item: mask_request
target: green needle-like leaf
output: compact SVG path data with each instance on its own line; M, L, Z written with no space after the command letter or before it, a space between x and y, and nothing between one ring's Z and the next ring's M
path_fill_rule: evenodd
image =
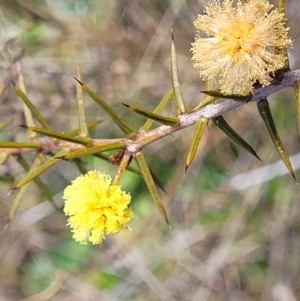
M136 160L142 176L153 199L160 213L167 223L169 224L167 216L166 211L158 193L151 173L145 157L143 153L141 152L140 152L136 154L135 158Z
M298 122L298 130L300 134L300 84L298 83L294 86L296 101L296 106Z
M87 123L87 129L90 130L94 128L103 121L94 121L92 122ZM79 135L80 130L78 129L74 129L76 130L69 131L65 133L67 136L71 136L73 137Z
M79 131L79 136L85 138L85 137L89 137L89 134L87 126L86 118L85 105L83 91L82 85L77 82L76 84L77 102L78 113ZM77 75L79 80L81 81L82 79L81 71L78 65L77 70Z
M262 100L257 103L258 108L260 115L262 118L267 128L273 142L282 160L291 174L294 179L295 179L295 177L289 158L281 140L279 136L274 122L271 113L268 102L267 100Z
M179 82L178 73L178 67L176 50L174 42L174 40L173 31L172 33L171 54L171 67L172 81L174 94L175 106L176 114L178 115L182 114L186 112L186 106L182 95L181 86Z
M82 83L82 82L75 78L76 81L82 86L83 90L87 92L89 95L96 103L102 107L102 108L112 119L119 127L124 133L129 134L135 133L136 131L133 127L124 120L100 97L92 90L87 86Z
M74 151L71 152L63 156L56 156L56 159L72 159L84 156L91 155L92 155L106 151L116 149L120 149L124 147L125 146L123 142L121 141L118 141L114 142L107 142L106 144L90 147Z
M49 125L36 108L31 102L28 98L17 85L13 82L12 82L15 89L18 95L21 99L26 105L29 109L33 115L39 122L44 128L46 128L50 129L50 127Z
M166 106L173 97L174 96L173 89L172 87L166 94L160 102L153 112L155 114L159 114ZM141 129L145 131L148 131L152 126L154 122L154 120L150 119L148 119L142 127Z
M185 172L186 172L193 160L195 156L202 137L205 129L207 126L209 121L207 118L201 117L197 122L195 131L191 146L187 157L186 162Z
M51 167L59 162L60 161L55 158L50 159L46 162L41 165L35 169L30 171L25 178L20 181L13 189L18 189L22 187L33 180L41 174L47 170L51 168ZM63 156L69 152L69 150L68 148L64 148L55 155L58 157L59 157Z
M0 142L0 148L30 148L37 149L41 147L41 143L37 142Z
M213 119L213 122L230 138L236 143L247 151L261 161L260 159L252 147L239 135L235 132L225 120L223 117L224 116L218 116L217 118Z
M153 113L151 112L136 106L124 104L123 102L123 105L127 107L134 112L138 114L146 117L156 121L163 124L173 126L178 126L180 123L179 118L175 117L167 117Z
M30 130L43 135L55 138L62 140L80 144L87 146L91 145L92 141L91 139L87 138L78 138L65 134L63 134L59 132L57 132L51 129L47 129L34 127L26 127Z
M33 118L32 113L24 101L22 102L25 121L27 126L35 126L35 124ZM23 76L21 69L21 65L18 61L16 64L16 66L19 72L18 76L18 80L20 89L24 94L25 96L27 93L26 88ZM36 137L36 134L32 132L28 134L30 138L33 139Z
M213 97L218 98L231 99L242 102L248 102L252 99L252 95L245 96L229 95L225 95L220 92L220 90L209 90L205 91L200 91L200 92L210 96Z
M14 217L24 198L26 194L30 184L29 181L28 182L23 184L16 188L21 188L18 193L14 201L10 210L9 215L8 222L7 220L6 226L8 226L8 225ZM34 172L37 169L41 162L41 154L37 154L33 163L30 169L29 174Z
M34 181L41 191L44 196L48 199L53 206L53 207L57 208L57 206L54 201L50 190L39 177L35 177ZM18 161L24 169L28 172L30 171L30 166L24 158L20 155L18 157Z

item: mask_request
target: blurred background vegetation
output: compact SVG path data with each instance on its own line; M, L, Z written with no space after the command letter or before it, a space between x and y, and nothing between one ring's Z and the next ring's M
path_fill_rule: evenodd
M32 183L20 210L7 230L0 232L0 301L129 300L203 301L234 300L238 301L263 300L296 301L300 295L300 209L299 188L281 163L272 166L279 158L254 104L250 103L224 115L225 119L254 147L261 158L261 162L233 144L211 123L200 146L197 157L184 178L185 160L193 133L193 127L148 146L145 151L153 171L165 186L167 193L161 195L168 212L171 228L167 226L157 210L141 178L129 171L122 180L122 188L132 193L132 205L136 216L129 229L107 238L101 246L83 246L73 242L62 211L62 191L79 173L72 163L62 162L41 176L48 185L60 210L55 210ZM12 1L0 0L0 82L1 86L0 113L1 123L10 119L11 125L0 133L0 139L7 141L26 141L28 135L19 125L24 124L22 104L9 84L11 80L17 80L18 71L14 63L20 60L29 97L53 128L59 131L66 131L77 128L75 82L76 66L80 66L83 74L83 82L91 87L127 120L138 128L144 121L121 106L121 102L153 109L171 86L170 71L170 29L174 30L183 94L187 103L192 106L200 102L203 85L190 61L190 49L195 33L192 22L197 14L203 11L204 0L118 0ZM299 168L299 138L293 89L286 89L272 96L271 107L277 127L289 154L295 156L292 163ZM4 226L16 192L7 195L14 183L18 182L26 173L11 157L0 169L0 224ZM287 21L295 46L290 52L291 69L300 68L300 1L287 1ZM93 131L96 138L120 137L122 133L93 101L86 96L88 121L99 120L104 121ZM83 158L88 169L98 169L114 175L116 168L104 160L92 158ZM174 110L170 107L165 113L172 115ZM300 173L295 169L296 177L300 179Z

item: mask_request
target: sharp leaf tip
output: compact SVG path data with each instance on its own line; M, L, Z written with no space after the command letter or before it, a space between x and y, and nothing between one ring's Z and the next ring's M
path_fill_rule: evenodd
M190 165L186 165L185 168L184 172L184 176L186 176L187 172L188 169Z
M79 84L83 86L84 85L80 80L75 77L73 77Z

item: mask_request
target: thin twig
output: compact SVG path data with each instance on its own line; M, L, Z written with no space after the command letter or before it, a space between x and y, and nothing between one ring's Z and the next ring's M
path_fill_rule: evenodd
M195 124L200 117L204 117L210 119L212 119L238 107L246 104L248 102L244 102L232 100L227 100L220 103L208 105L201 109L197 111L184 114L177 117L180 119L180 125L172 127L173 126L162 125L152 130L147 132L143 131L139 131L133 139L129 138L124 140L127 146L127 150L134 154L141 150L145 146L166 136L174 133L192 125ZM277 82L268 86L256 89L256 90L251 100L257 102L261 100L265 99L270 95L284 88L293 86L300 81L300 69L297 70L289 71L284 74L283 79L279 83Z
M111 139L92 139L92 145L94 146L110 143L121 141L123 141L128 152L134 155L147 145L192 125L196 123L201 117L212 119L238 107L246 104L249 102L245 102L233 100L226 100L220 103L208 105L198 110L180 115L178 117L180 121L180 125L176 126L161 125L154 129L149 131L140 130L134 135L127 138ZM268 86L256 89L251 101L257 102L266 98L275 92L287 87L293 87L298 82L300 82L300 69L297 70L289 71L285 73L281 81L271 84ZM49 138L40 138L42 139L37 139L40 144L40 150L46 153L50 151L56 150L67 146L72 151L85 148L86 146L61 140L54 141ZM16 149L16 153L21 153L30 149ZM11 152L15 150L12 149Z

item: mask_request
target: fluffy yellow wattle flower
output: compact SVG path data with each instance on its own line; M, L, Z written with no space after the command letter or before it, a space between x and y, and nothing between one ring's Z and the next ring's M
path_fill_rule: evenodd
M253 92L253 84L258 81L261 85L265 86L270 83L270 74L284 67L284 64L287 57L286 52L287 48L292 45L292 41L288 36L288 30L285 26L285 16L276 10L271 11L272 5L266 0L249 0L243 3L241 0L225 0L212 2L205 9L206 15L199 15L194 22L197 31L197 35L191 49L193 54L192 59L194 67L198 69L201 77L205 80L211 79L219 81L220 89L223 94L229 95L231 94L244 96ZM201 30L207 34L206 39L200 36Z
M65 188L63 197L65 200L64 212L68 217L68 224L72 230L74 239L81 244L85 244L89 241L94 244L100 244L106 235L115 233L124 227L126 227L133 216L133 212L128 207L132 197L127 193L122 191L119 185L111 185L111 177L98 171L89 171L88 173L77 178L70 185Z

